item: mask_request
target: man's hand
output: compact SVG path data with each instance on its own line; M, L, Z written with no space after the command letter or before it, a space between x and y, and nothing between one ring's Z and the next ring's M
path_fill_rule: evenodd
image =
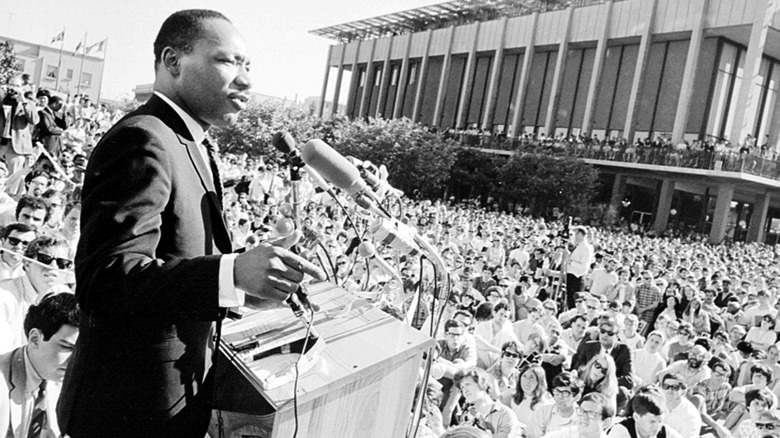
M248 296L275 302L281 302L294 292L307 273L318 280L325 280L325 273L315 265L287 249L299 239L300 233L296 231L292 235L270 243L263 244L236 257L234 269L234 281L236 287L246 292Z

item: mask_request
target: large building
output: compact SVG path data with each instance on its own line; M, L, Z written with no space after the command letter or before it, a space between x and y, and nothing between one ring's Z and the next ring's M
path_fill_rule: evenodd
M776 152L780 141L780 105L776 105L780 79L780 0L570 0L565 8L546 10L531 0L455 1L319 29L311 33L338 40L329 50L322 99L347 95L345 113L351 117L408 117L419 123L440 128L477 128L514 137L527 132L552 135L585 133L630 139L664 136L676 143L698 139L727 139L736 144L751 135ZM652 221L659 232L681 217L697 217L713 243L728 238L763 242L776 229L780 215L780 165L768 160L726 167L712 156L708 165L683 166L670 160L639 160L635 162L589 158L613 184L612 207L628 209L627 215ZM335 74L334 88L326 87Z
M81 54L75 55L73 51L68 49L61 50L57 48L0 36L0 41L8 41L13 43L14 51L18 61L17 68L21 74L30 74L31 82L38 88L44 88L57 91L60 95L73 95L80 94L89 96L93 102L98 102L103 76L104 60L99 57L87 55L82 58Z

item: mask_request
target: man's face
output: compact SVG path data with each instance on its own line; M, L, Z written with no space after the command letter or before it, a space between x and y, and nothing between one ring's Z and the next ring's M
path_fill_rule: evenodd
M655 353L655 352L659 351L662 346L662 340L658 334L648 336L646 346L647 351L651 353Z
M604 324L599 327L599 340L603 348L608 349L613 348L616 343L617 339L617 328L613 326L608 324Z
M50 337L48 341L43 341L43 334L36 328L32 329L29 338L28 349L29 355L33 365L40 375L45 379L57 382L62 382L64 378L68 361L71 355L79 333L79 329L73 325L65 324L54 334Z
M48 96L42 96L38 97L38 104L40 107L44 107L47 106L49 100Z
M41 264L25 261L25 270L31 283L39 294L44 293L54 286L65 283L65 274L58 269L57 260L51 260L49 266L42 266ZM59 258L59 259L70 260L69 255L69 250L66 245L40 248L37 258L41 263L44 263L42 259Z
M22 81L20 77L11 77L7 82L7 89L9 95L15 95L20 98L22 94L22 89L23 85Z
M45 209L33 209L30 207L25 207L20 210L17 220L19 222L30 225L40 228L44 223L46 215Z
M580 436L600 436L604 426L604 422L602 418L602 407L596 403L588 400L581 403L577 412L577 425Z
M459 349L465 342L465 328L459 327L451 327L446 331L445 335L447 344L450 349L455 350Z
M233 125L236 121L239 111L245 107L249 97L248 91L251 87L251 80L248 75L249 65L246 42L233 25L223 19L207 19L202 22L203 29L201 37L192 43L192 52L187 54L179 53L179 73L175 79L175 92L187 111L197 119L209 125L222 127Z
M716 367L712 373L712 379L719 385L726 382L730 378L730 373L725 369L721 367Z
M5 262L10 265L15 266L22 261L21 256L12 253L16 253L23 254L28 244L37 237L33 231L26 232L14 231L10 232L7 238L3 239L0 242L2 248L9 251L3 251L2 257Z
M48 186L50 180L45 176L41 175L32 179L29 183L27 189L27 195L35 197L41 197L44 192Z
M581 319L579 319L574 323L572 324L571 329L572 327L572 332L576 338L579 338L583 336L585 332L587 325L585 321Z
M480 399L483 392L484 392L474 380L470 377L466 377L461 380L459 387L467 403L472 403Z
M633 414L637 431L639 436L648 436L655 437L658 433L663 425L665 415L654 415L649 412L643 415L640 415L636 413Z
M683 382L676 380L677 379L668 378L663 381L661 385L665 395L667 402L670 406L677 406L681 398L685 391Z

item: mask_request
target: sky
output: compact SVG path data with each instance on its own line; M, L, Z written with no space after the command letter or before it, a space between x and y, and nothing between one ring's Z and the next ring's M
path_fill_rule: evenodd
M215 9L228 17L247 40L252 64L253 91L276 97L301 100L321 93L328 48L334 41L307 33L315 29L441 2L434 0L224 0L219 1L191 0L28 0L0 0L0 35L39 44L50 45L52 38L65 28L64 50L73 51L87 33L87 46L108 38L101 95L112 100L130 94L135 85L152 83L154 79L152 45L161 24L171 13L181 9L198 8Z

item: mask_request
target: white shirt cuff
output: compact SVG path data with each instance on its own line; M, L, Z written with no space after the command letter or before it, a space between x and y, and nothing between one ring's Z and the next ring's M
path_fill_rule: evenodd
M222 256L220 260L219 279L219 291L218 295L219 307L227 308L232 307L239 307L244 305L245 299L245 292L235 287L234 278L234 265L237 254L228 254Z

